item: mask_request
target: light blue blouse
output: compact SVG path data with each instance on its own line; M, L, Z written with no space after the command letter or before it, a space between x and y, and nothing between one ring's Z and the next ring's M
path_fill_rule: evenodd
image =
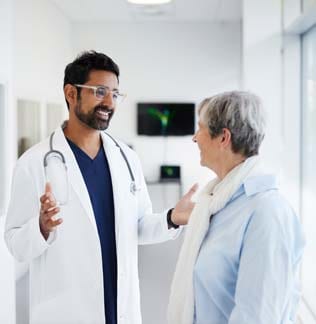
M300 222L287 202L280 194L277 188L275 176L270 175L263 175L247 179L223 209L214 215L211 220L209 229L201 246L194 271L195 312L194 319L194 324L285 324L294 323L295 315L299 298L299 288L297 274L305 243Z

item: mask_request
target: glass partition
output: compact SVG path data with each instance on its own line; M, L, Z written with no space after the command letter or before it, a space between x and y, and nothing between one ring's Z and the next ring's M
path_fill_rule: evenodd
M47 103L46 108L46 136L48 136L59 126L60 126L66 117L65 114L65 109L66 109L62 104L54 103Z
M41 137L41 119L40 102L27 100L18 100L17 105L17 110L18 132L18 155L19 157L28 149L32 146L40 141Z

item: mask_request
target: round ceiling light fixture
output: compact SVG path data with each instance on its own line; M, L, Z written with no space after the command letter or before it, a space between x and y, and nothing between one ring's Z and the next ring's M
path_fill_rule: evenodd
M141 5L160 5L169 3L173 0L127 0L129 3Z

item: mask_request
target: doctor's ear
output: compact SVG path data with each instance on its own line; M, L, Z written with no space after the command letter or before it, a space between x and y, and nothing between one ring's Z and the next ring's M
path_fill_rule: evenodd
M70 84L66 84L64 87L64 92L65 98L67 101L71 106L75 104L77 100L77 91L76 87Z

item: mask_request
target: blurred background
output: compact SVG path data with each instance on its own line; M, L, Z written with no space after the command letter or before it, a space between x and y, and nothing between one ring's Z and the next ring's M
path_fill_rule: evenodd
M196 106L204 98L223 91L236 89L253 91L262 98L268 114L268 130L261 151L268 168L279 172L282 192L290 201L302 220L307 238L307 245L301 272L303 296L297 323L316 324L316 219L313 212L313 203L316 198L316 98L316 0L176 0L160 5L135 5L122 0L0 0L0 229L0 324L28 324L28 265L15 263L6 250L2 235L13 167L19 155L32 145L46 137L67 117L67 111L62 90L64 67L82 51L92 49L106 53L117 62L121 69L120 90L128 96L117 110L109 129L110 133L130 145L140 156L155 211L172 207L180 195L196 182L203 185L213 177L212 173L200 167L198 149L191 139L197 124ZM176 241L154 246L140 247L140 275L143 324L165 324L167 300L174 267L182 238ZM156 119L156 126L140 127L151 125L153 114L145 118L141 111L144 105L159 114L175 109L174 116L181 115L186 106L189 110L188 114L170 120L173 132ZM180 126L190 118L186 128Z

